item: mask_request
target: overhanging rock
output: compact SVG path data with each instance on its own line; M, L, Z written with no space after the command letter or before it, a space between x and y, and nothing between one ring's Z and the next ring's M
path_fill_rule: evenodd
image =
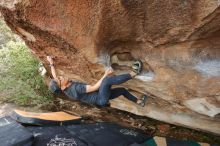
M13 31L22 36L26 43L43 62L46 62L45 56L49 54L56 57L56 67L61 74L65 74L71 78L76 78L91 83L97 81L101 76L106 66L112 66L118 74L129 71L132 60L136 58L141 59L144 63L144 70L142 74L135 79L122 85L138 95L145 93L152 97L148 102L147 106L143 109L120 99L114 100L111 106L124 110L171 123L220 134L220 120L218 115L220 111L220 8L218 0L212 0L194 1L188 0L182 1L170 0L169 2L162 0L153 1L149 0L70 0L63 1L50 0L2 0L0 9L7 23Z

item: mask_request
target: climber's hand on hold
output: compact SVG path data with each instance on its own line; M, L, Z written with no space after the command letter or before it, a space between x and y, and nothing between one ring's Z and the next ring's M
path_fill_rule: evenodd
M105 70L105 74L106 76L111 75L114 73L113 69L111 67Z
M47 59L50 64L53 64L53 60L51 56L47 56Z

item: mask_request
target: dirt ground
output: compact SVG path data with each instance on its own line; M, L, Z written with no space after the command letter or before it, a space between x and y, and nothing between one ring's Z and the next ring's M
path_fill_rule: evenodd
M20 109L29 111L33 112L37 112L60 111L64 111L71 114L76 115L83 116L83 123L106 122L113 122L127 127L141 129L145 133L152 136L161 136L174 138L182 140L191 140L213 144L220 145L220 136L194 130L178 126L173 125L158 121L145 117L139 116L126 112L111 108L110 107L100 108L82 103L67 100L63 98L55 98L54 103L45 107L40 108L27 107L23 107L8 103L2 103L0 106L0 117L8 114L15 109Z

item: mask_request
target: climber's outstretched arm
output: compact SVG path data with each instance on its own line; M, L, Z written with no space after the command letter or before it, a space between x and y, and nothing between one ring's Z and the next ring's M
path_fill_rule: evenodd
M111 69L107 69L105 72L105 74L103 76L96 84L92 85L86 85L86 93L93 92L98 90L104 78L109 75L113 73L113 70Z
M51 56L47 56L47 59L50 64L51 70L52 75L55 80L57 77L55 69L53 62L53 60Z

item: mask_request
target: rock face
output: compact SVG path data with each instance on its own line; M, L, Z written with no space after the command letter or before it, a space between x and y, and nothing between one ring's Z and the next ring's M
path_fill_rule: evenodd
M5 20L12 30L24 38L25 42L43 62L46 62L45 56L50 54L56 57L55 64L60 74L66 74L68 77L92 83L99 79L103 72L104 68L111 65L117 73L127 72L130 68L132 60L137 59L141 59L144 63L144 69L143 73L132 80L122 85L137 95L145 93L151 97L144 108L139 107L128 101L123 98L119 98L111 102L111 106L123 110L171 123L220 134L220 121L219 117L220 109L220 11L219 0L205 0L201 1L183 0L170 0L168 1L160 0L67 0L63 1L57 0L1 0L0 4L0 8Z

